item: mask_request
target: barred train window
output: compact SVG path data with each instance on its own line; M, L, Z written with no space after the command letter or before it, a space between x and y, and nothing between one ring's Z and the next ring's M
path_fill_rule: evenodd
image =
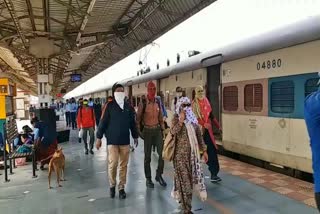
M313 92L317 91L319 86L317 84L319 80L319 78L314 78L307 80L305 83L305 97L306 97Z
M277 113L292 113L294 110L294 82L292 81L278 81L280 82L275 82L271 84L271 111Z
M263 89L262 84L249 84L245 86L244 91L244 107L245 111L252 112L260 112L262 111L263 101Z
M237 111L238 107L238 87L236 86L226 86L228 87L224 87L223 92L223 106L224 110L231 111Z

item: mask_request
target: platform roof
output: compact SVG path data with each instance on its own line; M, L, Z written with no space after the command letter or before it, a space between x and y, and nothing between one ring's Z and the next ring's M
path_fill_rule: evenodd
M84 82L135 51L156 39L175 26L189 17L217 0L0 0L0 70L15 79L21 86L36 92L37 73L53 73L54 80L52 94L59 93L62 88L69 91L79 85L69 81L71 73L81 73Z

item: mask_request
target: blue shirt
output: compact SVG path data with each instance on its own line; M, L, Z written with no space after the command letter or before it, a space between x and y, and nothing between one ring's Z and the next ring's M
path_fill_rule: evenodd
M70 110L70 112L77 112L78 106L76 103L71 103Z
M313 173L315 188L315 192L318 193L320 192L320 90L318 90L318 91L311 94L306 98L304 106L304 115L310 139L310 144L312 152L312 159Z

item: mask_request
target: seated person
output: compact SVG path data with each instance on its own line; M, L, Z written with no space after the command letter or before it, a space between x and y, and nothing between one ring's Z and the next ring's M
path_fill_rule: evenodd
M56 151L58 145L57 141L57 137L55 134L51 133L50 132L46 123L39 121L37 117L36 117L31 120L31 123L34 127L34 142L36 150L36 160L41 162L40 163L40 169L43 170L45 164L49 164L50 160L55 152L55 149Z
M18 137L14 139L14 148L16 148L22 145L27 144L28 144L32 145L33 143L33 136L31 134L27 133L24 131L21 135L20 133Z
M27 153L32 151L32 147L33 143L32 138L27 134L22 134L20 138L21 138L21 142L23 143L17 150L16 152L21 153Z

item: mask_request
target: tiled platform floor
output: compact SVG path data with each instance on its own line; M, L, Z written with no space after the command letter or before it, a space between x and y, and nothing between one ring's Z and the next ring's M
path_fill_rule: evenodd
M306 204L313 207L317 207L314 199L313 184L281 174L273 172L269 170L261 168L222 156L220 156L221 167L223 171L242 178L247 180L252 183L261 186L288 197Z
M31 166L20 167L14 170L15 174L10 176L11 182L3 183L3 175L0 176L0 213L11 214L96 214L170 214L177 208L177 204L170 196L172 185L172 163L166 163L164 176L168 183L168 188L163 188L156 184L155 189L151 190L145 187L143 164L143 141L135 152L131 153L128 172L128 182L126 187L128 198L123 200L109 198L106 167L106 149L104 145L100 151L95 151L95 155L85 156L82 144L77 143L77 131L71 131L71 138L69 143L62 144L66 158L66 175L67 181L63 183L63 187L48 190L47 171L37 171L38 178L31 179ZM209 199L203 203L195 196L193 202L193 209L195 214L213 214L217 213L234 214L272 214L276 213L305 214L318 213L316 209L305 204L313 204L312 191L312 184L307 183L285 176L224 157L220 157L222 168L220 175L223 180L220 184L212 184L209 180L209 174L206 167L206 180ZM152 167L154 173L156 167L157 155L153 154Z

